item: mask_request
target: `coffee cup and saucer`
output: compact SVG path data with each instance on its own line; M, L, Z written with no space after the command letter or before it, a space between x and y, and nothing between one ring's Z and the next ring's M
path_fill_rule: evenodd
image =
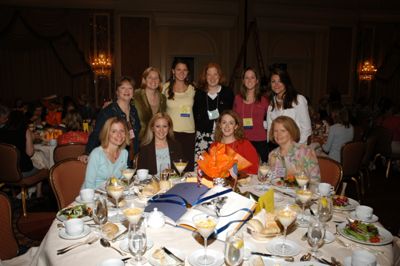
M370 223L377 222L379 218L375 215L373 213L373 208L363 205L361 205L356 207L356 210L350 213L350 218L355 220L359 220L363 222Z
M60 237L64 239L71 240L78 239L87 236L91 231L90 227L87 225L85 225L83 220L79 218L74 218L64 221L64 227L60 229L59 234Z

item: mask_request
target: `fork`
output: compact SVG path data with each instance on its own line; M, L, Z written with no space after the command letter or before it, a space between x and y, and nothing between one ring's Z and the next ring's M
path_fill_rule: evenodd
M74 244L61 249L57 250L57 255L60 255L65 253L75 248L86 244L90 245L97 241L98 239L98 237L97 236L93 236L82 242L79 242Z

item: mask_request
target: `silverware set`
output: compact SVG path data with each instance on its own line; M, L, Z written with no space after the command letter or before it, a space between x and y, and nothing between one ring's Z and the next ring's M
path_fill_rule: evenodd
M64 248L60 249L57 250L57 255L61 255L64 254L69 251L80 246L88 244L89 245L90 245L96 242L99 238L96 236L92 236L90 237L84 241L73 244Z

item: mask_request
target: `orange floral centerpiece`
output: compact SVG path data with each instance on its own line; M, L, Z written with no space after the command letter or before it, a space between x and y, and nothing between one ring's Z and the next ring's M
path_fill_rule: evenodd
M226 145L221 143L217 143L210 148L208 152L205 151L197 162L199 167L206 177L211 179L215 182L217 178L220 181L229 177L230 175L230 170L236 163L239 171L248 167L252 164L239 154L234 151L233 149Z

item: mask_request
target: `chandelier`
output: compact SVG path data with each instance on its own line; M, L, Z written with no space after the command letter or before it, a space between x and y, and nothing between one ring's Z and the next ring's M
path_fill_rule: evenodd
M99 76L100 77L109 77L111 74L112 69L112 65L110 57L106 57L104 54L100 53L98 56L93 59L91 63L93 71L94 71L95 75Z
M377 70L373 64L368 61L365 61L361 67L360 71L359 72L359 79L362 80L370 81L375 78L374 77L377 71Z

